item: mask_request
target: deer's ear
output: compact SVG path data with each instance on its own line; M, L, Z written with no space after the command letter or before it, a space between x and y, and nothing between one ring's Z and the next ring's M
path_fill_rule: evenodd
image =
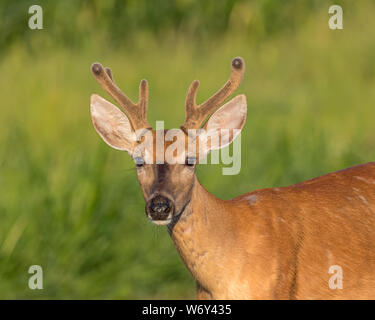
M120 150L124 150L131 154L132 151L135 136L129 120L126 115L122 112L114 105L98 95L94 94L91 97L90 106L91 118L95 129L107 144L116 149Z
M242 94L237 96L228 102L215 112L209 119L204 126L204 128L208 135L217 135L217 139L211 139L211 142L209 142L208 151L222 148L230 144L237 136L241 131L246 121L247 107L246 96Z

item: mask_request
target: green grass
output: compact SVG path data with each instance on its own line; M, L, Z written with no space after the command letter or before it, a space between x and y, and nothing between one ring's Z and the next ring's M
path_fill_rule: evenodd
M93 130L89 114L89 96L95 92L108 98L90 74L90 64L96 60L112 67L117 84L132 98L136 97L140 78L148 78L150 86L149 121L165 120L168 127L177 127L183 122L185 94L191 81L198 78L202 82L197 101L204 100L223 84L230 72L229 63L234 56L243 56L247 65L246 77L238 92L247 94L248 103L248 120L242 136L242 170L239 176L221 176L221 165L200 165L197 174L202 183L215 195L227 199L258 188L288 185L332 171L375 159L375 24L372 13L375 7L369 6L346 13L343 32L328 30L326 11L304 22L295 33L286 33L260 41L251 41L234 32L198 46L192 38L174 35L160 42L143 33L133 43L114 49L89 39L82 50L69 50L62 47L51 48L40 33L36 36L31 51L17 43L1 58L0 67L1 116L0 123L0 298L193 298L195 284L179 257L164 227L158 228L148 222L144 213L144 204L132 162L126 154L109 148ZM28 267L33 264L42 265L44 272L44 290L28 290Z

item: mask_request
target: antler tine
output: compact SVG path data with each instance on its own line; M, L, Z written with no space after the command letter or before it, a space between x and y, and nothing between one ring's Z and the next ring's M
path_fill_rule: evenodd
M199 80L194 80L190 86L188 92L185 103L186 107L186 112L187 114L193 112L194 112L194 108L196 107L196 97L198 89L200 84Z
M113 80L113 77L111 69L105 68L99 63L94 63L91 68L92 72L94 76L98 82L113 98L124 110L128 116L134 130L146 128L150 128L146 118L146 114L148 95L148 88L146 80L142 80L140 85L139 92L139 102L135 104L120 90Z
M148 84L147 80L143 79L144 80L141 80L139 88L139 102L140 112L143 118L146 119L146 115L148 102Z
M242 81L245 69L245 65L244 61L240 56L233 59L231 64L232 68L232 72L230 77L223 87L210 98L200 105L196 105L196 96L199 86L199 81L197 80L193 81L189 88L185 103L186 107L186 117L185 122L182 128L186 130L189 129L199 129L208 116L209 116L236 90Z
M108 75L112 81L114 81L113 78L112 72L111 69L106 67L105 70Z

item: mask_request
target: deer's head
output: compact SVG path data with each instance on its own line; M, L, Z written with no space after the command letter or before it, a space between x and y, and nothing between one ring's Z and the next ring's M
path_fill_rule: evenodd
M90 108L93 125L98 133L108 145L116 149L127 151L135 162L138 178L146 204L146 215L156 224L165 225L181 215L190 200L195 181L195 168L200 159L205 156L210 150L219 149L232 142L245 124L247 108L245 95L238 95L218 109L223 102L237 89L243 77L245 66L242 58L234 58L231 65L232 69L231 76L224 86L209 99L200 105L196 105L196 95L199 85L199 81L195 80L189 88L185 103L186 109L186 121L179 129L165 130L153 130L147 121L146 114L148 99L148 85L146 80L141 81L139 89L139 101L134 103L118 88L113 79L111 70L98 63L92 64L92 73L100 84L114 99L123 108L124 113L111 103L96 94L92 94ZM203 147L197 143L203 135L209 136Z

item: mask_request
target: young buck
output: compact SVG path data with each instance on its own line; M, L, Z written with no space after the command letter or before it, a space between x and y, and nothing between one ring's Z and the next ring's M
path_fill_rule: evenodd
M204 189L195 176L195 167L202 155L185 148L178 157L186 159L186 163L158 163L157 158L165 156L156 151L153 144L143 144L135 135L136 130L150 131L154 142L161 136L166 147L172 143L167 137L169 130L153 131L146 119L148 96L148 85L144 79L140 84L138 103L134 103L116 86L110 70L95 62L92 66L92 73L101 85L124 109L125 114L112 104L94 93L91 98L91 116L94 127L107 144L117 149L126 151L135 159L138 178L146 204L146 213L149 219L159 225L166 225L180 256L197 282L198 299L358 299L375 298L375 163L369 163L329 174L287 187L263 189L251 192L231 200L220 200ZM242 58L235 58L232 62L232 72L230 78L220 90L204 103L197 105L195 100L199 82L194 80L188 91L186 102L186 120L178 131L188 139L189 130L202 128L217 131L220 136L221 128L240 131L245 123L247 107L245 95L238 95L218 109L240 84L244 74L245 66ZM220 144L211 141L204 155L210 150L221 148ZM235 134L231 134L229 143L235 138Z

